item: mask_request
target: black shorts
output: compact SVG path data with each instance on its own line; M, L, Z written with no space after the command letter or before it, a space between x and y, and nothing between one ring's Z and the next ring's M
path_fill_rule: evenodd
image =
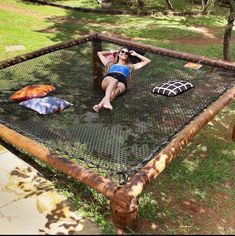
M125 76L123 74L119 73L109 73L103 76L103 80L106 76L110 76L118 80L118 82L120 82L124 84L127 90L127 80Z

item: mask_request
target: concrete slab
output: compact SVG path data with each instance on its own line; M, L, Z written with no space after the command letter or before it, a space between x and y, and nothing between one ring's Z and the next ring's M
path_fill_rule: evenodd
M29 165L7 150L0 146L0 234L23 234L27 235L38 234L60 234L93 235L101 235L102 233L96 225L88 219L84 219L78 215L70 201L56 191L52 183L44 178L39 172Z
M0 153L6 152L7 151L4 147L0 145Z

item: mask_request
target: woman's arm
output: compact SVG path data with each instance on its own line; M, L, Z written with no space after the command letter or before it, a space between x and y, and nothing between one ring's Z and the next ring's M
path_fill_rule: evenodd
M99 57L104 66L109 62L109 61L110 60L105 57L106 56L113 53L112 51L101 51L96 54L99 56Z
M131 56L135 56L139 58L139 59L142 61L135 64L133 64L134 69L136 70L141 68L145 66L151 62L151 60L139 54L132 50L133 51L130 51Z

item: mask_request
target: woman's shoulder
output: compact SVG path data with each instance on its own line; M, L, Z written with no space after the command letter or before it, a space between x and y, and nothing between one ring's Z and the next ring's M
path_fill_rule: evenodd
M134 65L131 63L127 64L127 66L128 66L130 70L134 70Z
M105 66L110 66L115 64L115 61L111 60L109 60L106 64Z
M108 61L105 65L105 70L108 71L111 66L115 64L116 63L112 60L110 61Z

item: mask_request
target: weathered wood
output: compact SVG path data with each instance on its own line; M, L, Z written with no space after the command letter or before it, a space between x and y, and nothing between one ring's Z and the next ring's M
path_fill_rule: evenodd
M234 142L235 140L235 124L233 127L232 133L232 137L231 137Z
M46 47L24 54L14 57L10 59L5 60L0 62L0 69L2 69L31 59L50 53L56 51L71 47L72 46L73 46L85 43L93 39L94 38L96 38L96 34L90 34L90 35L82 37L77 38L79 39L74 39L70 40L60 43L56 44Z
M93 88L96 89L100 89L101 87L102 77L103 73L103 69L102 64L97 54L97 52L102 51L102 42L101 40L94 37L91 42L92 42L92 60L93 84Z
M229 69L234 70L235 70L235 64L230 62L217 59L212 59L207 57L185 53L179 52L172 50L167 49L148 45L141 43L134 42L128 39L123 39L112 37L98 33L97 36L100 39L104 41L116 44L123 46L130 46L144 51L153 53L173 58L180 59L212 66Z
M1 124L0 125L0 137L8 143L17 148L21 150L46 163L56 169L87 185L106 196L107 198L112 199L114 194L118 188L116 184L110 180L103 177L86 169L80 165L49 151L48 149L37 142L24 136L13 130Z
M121 187L117 186L114 182L88 170L81 166L50 151L39 143L24 136L12 130L5 126L0 124L0 137L12 145L24 151L46 163L58 170L76 179L101 193L111 200L113 222L119 227L123 229L134 229L138 219L138 197L148 183L157 177L186 145L197 133L201 129L220 111L235 97L235 86L227 92L197 117L176 136L160 153L155 155L152 160L147 163L137 174L132 177L130 181ZM97 55L97 51L102 50L101 43L102 40L120 45L130 46L150 52L175 58L197 62L208 65L235 70L235 65L225 61L220 61L190 54L177 52L170 50L133 42L129 40L114 38L100 34L95 34L52 46L8 60L0 63L0 68L4 68L8 66L16 64L22 61L28 60L41 55L92 40L93 54L92 55L94 81L98 83L100 76L97 74L101 73L100 63ZM234 125L232 137L235 141L235 127Z
M116 227L125 231L129 229L136 229L138 222L138 208L139 206L138 199L134 197L132 198L129 197L121 194L119 195L118 190L112 199L111 203L112 215L112 220Z
M147 184L159 175L166 167L176 156L186 145L207 123L214 117L227 105L234 99L235 95L235 86L228 91L196 118L180 132L176 136L165 148L150 161L134 176L133 175L132 179L122 188L127 190L128 194L124 193L133 197L137 197L142 191L145 185Z
M124 230L131 227L135 227L137 221L137 217L138 207L137 198L142 192L146 185L158 176L169 164L176 156L197 133L217 114L230 102L234 99L235 95L235 86L222 96L213 104L181 131L165 148L143 167L137 174L132 177L130 181L116 191L112 201L113 211L113 220L118 227ZM235 125L234 127L234 139L235 137Z

